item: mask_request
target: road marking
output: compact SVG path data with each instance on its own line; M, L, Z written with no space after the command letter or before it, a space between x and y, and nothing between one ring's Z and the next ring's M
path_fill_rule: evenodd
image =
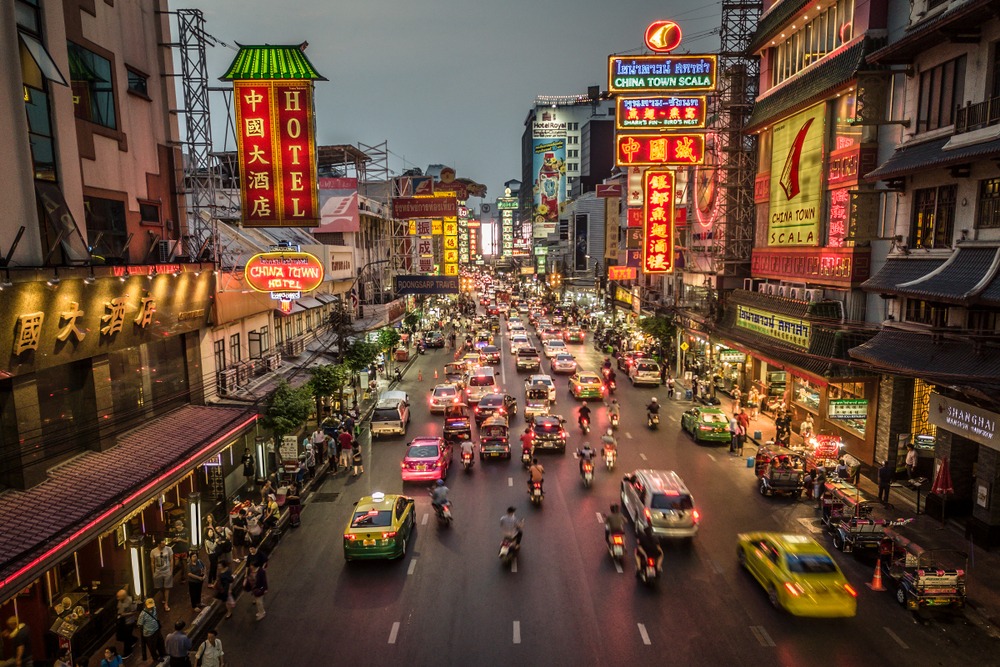
M511 562L511 573L517 573L517 558L515 557Z
M521 642L520 625L520 621L513 621L513 644L520 644Z
M708 453L705 454L713 461L713 462L717 460L712 454Z
M421 525L427 525L428 521L429 515L430 514L426 513L422 516L421 523Z
M394 622L391 628L390 634L388 640L388 644L395 644L400 626L400 622Z
M895 632L888 627L883 626L883 629L901 648L906 649L910 648Z
M407 572L408 575L412 575L415 569L417 562L418 558L412 558L410 562L408 567Z
M763 626L750 626L751 631L762 647L775 647L775 644Z
M513 479L512 477L508 477L508 486L511 487L513 486Z
M824 532L821 523L821 519L809 518L803 517L796 520L807 530L811 533L816 534Z
M642 460L647 460L647 458L645 454L644 453L640 453L639 455Z
M598 524L603 524L605 523L604 518L601 512L595 512Z
M675 422L679 421L678 420L675 416L671 415L668 418L673 421Z
M721 566L718 562L713 559L707 559L707 561L710 566L716 574L723 574L723 570Z
M633 437L630 432L626 432L625 434L626 438L631 439L633 439Z
M641 622L637 624L642 641L644 645L651 645L651 641L645 627Z
M624 572L622 565L616 560L615 559L614 563L617 573L621 574L625 573Z

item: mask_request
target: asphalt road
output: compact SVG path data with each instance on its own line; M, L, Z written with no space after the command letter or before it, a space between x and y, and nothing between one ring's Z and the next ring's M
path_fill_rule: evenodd
M305 505L302 526L286 535L271 558L266 619L256 622L246 595L232 618L219 627L230 666L298 664L415 665L626 665L654 660L669 665L912 665L997 664L997 638L970 613L945 611L916 615L901 609L890 592L871 592L864 584L872 579L873 562L834 551L810 501L760 497L744 459L730 457L726 447L697 446L678 427L685 402L667 404L657 433L645 428L644 405L652 394L667 402L662 388L632 388L620 372L618 397L623 406L617 469L610 473L598 464L593 488L583 488L572 452L585 441L575 423L576 402L568 395L565 376L557 379L558 401L552 412L565 416L571 435L567 455L541 454L547 472L544 507L534 509L527 500L524 472L516 454L511 461L478 461L470 475L462 471L457 453L448 481L456 520L449 530L436 526L425 485L401 484L399 466L405 443L418 434L440 434L442 419L428 412L427 394L435 383L432 372L450 360L450 352L435 350L418 359L401 384L413 401L412 421L407 436L364 443L366 473L358 478L328 477L319 500ZM630 558L620 573L608 556L598 515L617 499L622 474L638 468L674 469L687 481L702 515L701 531L690 547L665 544L664 574L655 590L638 585ZM857 618L828 620L794 618L771 607L762 588L736 564L735 534L747 530L811 531L830 549L859 593ZM419 522L407 556L400 562L344 562L341 536L356 498L377 490L415 496ZM514 569L503 567L498 560L499 518L512 503L526 520L524 544ZM503 332L503 361L498 370L503 384L523 404L523 374L516 373ZM569 345L584 369L597 370L602 360L588 339L586 345ZM599 408L589 442L596 445L608 419ZM524 428L520 412L511 425L515 438Z

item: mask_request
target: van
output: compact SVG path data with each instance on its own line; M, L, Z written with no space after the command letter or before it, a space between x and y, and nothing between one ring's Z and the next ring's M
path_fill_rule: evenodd
M658 538L684 538L689 540L697 534L700 516L692 496L685 484L676 472L667 470L637 470L625 476L621 484L621 504L624 511L632 520L637 531L644 530L646 526L651 526L654 535Z
M469 374L466 386L466 397L469 404L477 404L483 396L499 392L494 369L489 366L478 366L473 368Z
M370 423L370 431L373 439L381 435L390 434L405 435L410 418L409 406L410 402L407 394L402 391L386 391L380 397L373 411Z

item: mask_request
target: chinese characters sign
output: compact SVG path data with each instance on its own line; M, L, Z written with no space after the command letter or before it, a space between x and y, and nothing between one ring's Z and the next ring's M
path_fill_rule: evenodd
M608 91L614 93L645 92L660 92L664 93L710 91L715 89L717 65L716 55L648 55L632 57L609 56L609 68Z
M641 268L645 274L670 273L673 269L674 245L673 235L674 219L674 175L672 171L650 169L645 172L643 179L644 190L643 225L644 233Z
M706 127L706 96L684 97L673 97L618 97L616 101L616 128L620 130L629 129L696 129Z
M738 304L736 325L759 334L803 348L808 349L810 340L811 324L803 320L767 312Z
M625 133L616 135L616 165L621 166L695 165L703 163L705 155L705 138L703 133L656 134L644 134Z
M294 226L299 227L317 226L319 222L313 107L313 85L311 81L293 80L235 80L234 85L238 150L244 225L262 227Z

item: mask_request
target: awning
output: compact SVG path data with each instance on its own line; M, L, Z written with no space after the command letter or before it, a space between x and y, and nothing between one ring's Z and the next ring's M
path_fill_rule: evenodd
M339 300L338 295L331 294L327 293L316 293L313 297L325 304L328 304Z
M757 52L795 16L805 7L809 4L809 0L784 0L774 2L769 9L762 14L758 20L756 28L750 42L747 52L752 54Z
M142 503L165 491L199 465L220 452L230 439L255 422L258 415L242 409L188 405L118 437L117 445L103 452L87 452L50 471L46 481L26 491L8 490L0 495L0 594L0 600L6 599L95 537L112 529Z
M324 306L325 304L321 301L311 296L307 296L301 298L297 300L298 305L306 309L311 309Z
M952 2L948 9L937 15L909 26L903 36L870 55L867 60L873 64L910 64L918 54L929 47L936 46L944 42L959 41L953 38L961 36L967 37L970 31L978 35L981 26L995 16L995 0L966 0L962 2Z
M1000 155L1000 139L965 145L954 148L945 148L953 136L948 136L915 144L910 142L898 148L886 162L864 176L866 181L886 180L928 170L932 168L942 168Z
M896 287L901 284L910 282L926 275L937 269L945 262L947 258L928 258L909 256L902 258L890 258L876 274L860 285L864 291L892 294L896 292Z
M965 247L960 245L948 260L938 269L920 278L897 286L897 292L904 295L928 300L948 302L958 304L967 304L993 280L1000 265L1000 250L997 246L987 247Z

